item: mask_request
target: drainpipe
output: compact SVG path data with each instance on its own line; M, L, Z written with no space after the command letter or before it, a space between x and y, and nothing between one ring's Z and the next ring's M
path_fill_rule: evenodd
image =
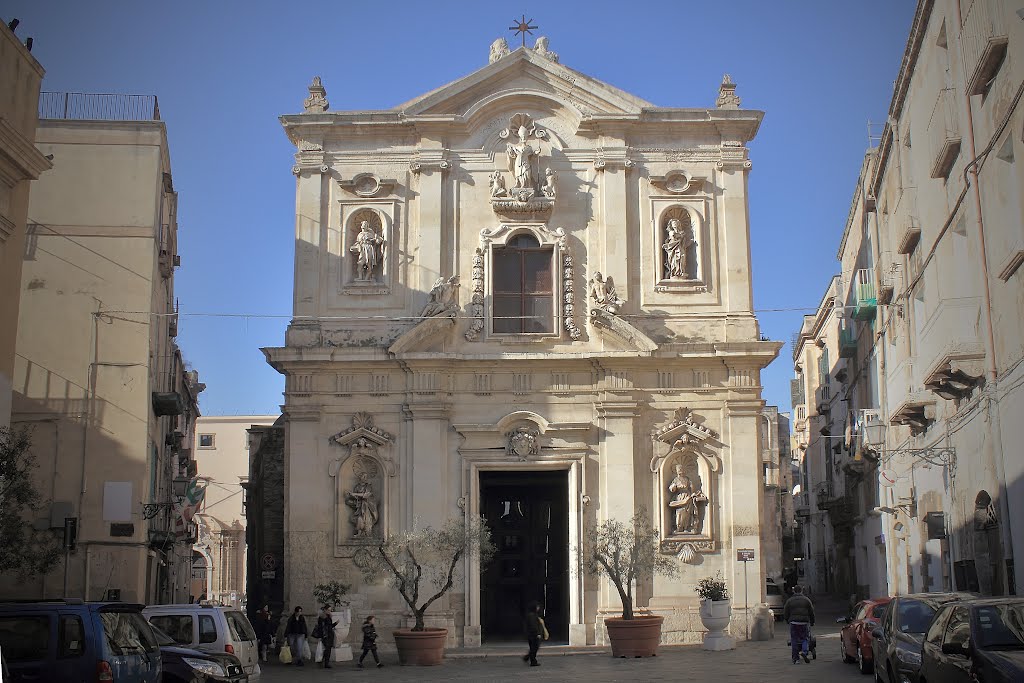
M992 306L983 214L980 193L976 145L973 121L973 114L970 96L964 88L963 94L967 120L967 138L970 158L975 161L966 169L972 177L972 190L979 240L979 246L982 275L983 315L986 331L986 341L988 361L986 388L986 403L996 437L993 443L995 453L993 458L998 482L1000 515L1005 522L1002 526L1003 565L1001 569L1004 577L1003 593L1008 586L1005 560L1013 554L1011 524L1007 496L1006 481L998 406L992 398L997 382L996 350L992 318ZM956 0L957 20L959 26L963 27L962 0ZM966 64L961 64L964 76L966 77ZM961 45L961 59L963 54Z

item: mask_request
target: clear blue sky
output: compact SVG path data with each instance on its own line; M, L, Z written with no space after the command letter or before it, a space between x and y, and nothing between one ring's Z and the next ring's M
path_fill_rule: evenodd
M867 122L884 122L915 6L914 0L721 0L717 2L549 2L517 5L481 1L286 2L221 0L10 0L0 3L0 19L21 18L20 37L34 36L34 54L47 70L43 90L156 94L168 129L175 189L179 192L179 247L183 262L175 281L183 312L290 315L293 277L294 200L293 153L276 117L300 111L311 76L321 74L333 109L387 109L486 65L489 43L503 35L521 12L533 19L565 64L661 106L712 107L723 72L731 74L744 106L767 112L759 134L751 145L750 202L755 304L764 334L786 342L779 359L763 373L766 401L789 411L788 381L792 374L790 339L805 312L812 312L837 266L836 253L861 161L868 144ZM282 402L283 379L267 365L258 347L282 345L287 319L184 317L179 338L185 354L207 384L200 406L205 414L275 413Z

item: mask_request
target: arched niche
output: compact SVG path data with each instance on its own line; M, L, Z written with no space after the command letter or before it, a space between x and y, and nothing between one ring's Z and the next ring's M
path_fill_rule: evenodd
M330 441L344 449L342 455L330 463L329 474L334 480L334 511L336 556L345 546L377 544L389 528L389 512L391 508L391 490L397 468L390 452L394 437L374 425L371 414L360 412L353 416L352 427L331 437Z
M342 260L346 264L342 271L343 283L346 287L362 287L371 289L389 285L391 277L391 258L392 246L395 242L393 232L393 223L388 213L375 206L354 205L345 207L343 226Z
M659 270L657 286L669 286L673 284L691 284L706 283L706 269L702 250L706 239L702 216L694 207L679 203L675 203L662 210L657 221L657 237Z

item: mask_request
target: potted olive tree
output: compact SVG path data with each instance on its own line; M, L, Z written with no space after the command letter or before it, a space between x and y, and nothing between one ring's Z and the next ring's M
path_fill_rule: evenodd
M720 571L713 575L699 580L695 589L701 599L700 608L700 617L703 625L709 631L704 636L703 648L710 650L721 650L732 649L735 645L733 639L725 634L724 630L728 627L731 617L731 605L726 584Z
M659 644L664 616L634 614L633 584L652 578L656 575L675 576L679 571L673 557L660 554L658 545L659 531L650 527L646 510L641 507L627 524L611 518L588 530L582 554L584 572L593 575L603 575L610 579L618 592L622 607L621 617L609 617L604 620L614 657L639 657L655 655Z
M352 647L345 642L348 636L351 624L351 611L345 598L351 589L351 585L333 580L328 582L317 584L312 591L318 606L326 605L330 607L332 620L336 625L334 629L334 645L333 660L337 662L352 660Z
M386 577L412 611L415 623L411 629L397 629L393 633L402 665L435 665L441 663L448 629L425 627L424 616L429 607L448 592L462 577L460 573L465 558L474 554L478 556L481 569L489 563L495 551L490 532L483 518L476 517L469 520L451 519L438 529L429 526L386 537L364 561L362 570L367 581L371 582Z

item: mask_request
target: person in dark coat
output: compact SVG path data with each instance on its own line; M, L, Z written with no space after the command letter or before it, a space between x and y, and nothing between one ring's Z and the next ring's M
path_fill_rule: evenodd
M790 624L790 636L792 664L798 664L798 657L802 657L805 663L810 663L809 655L810 639L810 628L815 622L815 614L813 604L809 598L802 594L803 590L799 584L793 587L794 594L786 602L783 609L785 621Z
M305 620L302 614L302 606L296 606L287 623L285 634L293 659L293 663L297 666L304 666L302 656L303 650L302 646L305 642L308 634L308 628Z
M363 660L368 653L372 653L374 659L379 669L384 665L379 660L376 643L377 635L375 627L375 615L370 615L366 617L362 626L362 652L357 664L359 668L363 668Z
M335 637L335 633L334 629L338 622L332 622L330 607L327 605L323 605L316 627L319 633L320 641L323 651L323 662L324 668L331 668L330 661L333 652Z
M539 612L539 606L537 602L533 601L528 604L525 621L526 631L529 649L528 653L522 657L524 662L529 661L530 666L539 666L537 659L537 655L540 645L543 629L540 619Z
M268 662L268 653L272 640L272 634L271 615L269 610L269 606L266 605L255 614L254 628L257 638L260 656L263 662Z

